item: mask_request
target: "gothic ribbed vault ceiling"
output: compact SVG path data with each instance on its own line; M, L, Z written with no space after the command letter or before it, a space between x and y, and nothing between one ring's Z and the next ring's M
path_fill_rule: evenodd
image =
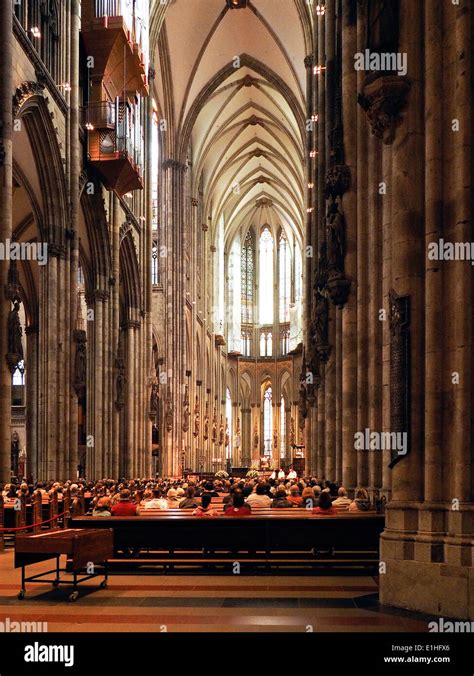
M175 0L165 5L152 0L151 49L156 72L154 93L168 128L164 151L168 156L182 161L189 159L193 165L193 194L197 197L200 187L203 195L205 217L211 217L214 228L224 215L227 247L238 228L262 223L262 210L271 211L270 218L284 227L294 229L301 245L303 240L304 200L305 67L304 58L309 51L308 38L310 21L305 0L251 0L244 9L229 9L225 0Z

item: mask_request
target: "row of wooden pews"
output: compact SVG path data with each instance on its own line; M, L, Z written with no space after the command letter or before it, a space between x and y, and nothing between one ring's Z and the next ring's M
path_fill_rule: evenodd
M114 560L109 562L121 572L143 572L170 571L191 572L197 568L231 570L236 561L249 569L267 571L283 568L297 572L339 568L375 572L379 561L379 538L384 526L384 516L373 511L365 513L350 513L347 508L339 508L334 516L313 515L312 511L301 508L254 508L250 516L225 518L223 496L211 500L211 508L219 515L215 518L198 518L192 515L193 509L182 509L178 507L159 509L140 507L140 517L80 517L72 519L71 526L78 528L104 528L114 530Z
M74 515L81 515L85 513L86 498L81 488L76 496L72 496L69 487L60 495L55 491L46 494L37 489L33 495L30 503L25 496L14 498L4 498L0 494L0 550L7 545L14 543L15 533L37 533L47 530L55 530L61 527L67 527L71 512L71 508L74 503Z

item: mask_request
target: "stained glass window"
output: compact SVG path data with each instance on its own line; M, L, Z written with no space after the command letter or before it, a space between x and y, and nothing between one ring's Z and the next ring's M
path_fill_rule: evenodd
M273 421L272 398L272 390L271 386L267 386L264 393L264 404L263 408L264 414L264 455L271 457L272 453L272 437Z
M242 323L253 323L254 285L254 238L253 231L249 228L242 247L241 260L241 315Z
M280 458L285 458L286 454L286 429L285 406L285 400L282 395L280 405Z
M226 422L227 426L226 433L228 432L229 443L226 447L226 459L232 459L232 404L231 393L228 387L226 390Z
M259 286L260 290L259 307L259 318L260 324L265 325L273 324L273 258L274 244L273 237L268 227L265 227L260 237L260 262Z
M301 301L302 297L302 259L300 247L296 243L295 248L295 300L297 303Z
M288 241L284 232L282 231L280 236L279 247L279 297L280 301L279 316L279 322L285 322L289 321L290 304L291 294L291 270L290 253Z

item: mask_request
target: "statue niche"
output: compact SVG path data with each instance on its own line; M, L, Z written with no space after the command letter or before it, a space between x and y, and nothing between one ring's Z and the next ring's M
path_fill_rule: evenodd
M73 336L76 346L76 350L74 362L74 384L73 382L74 389L78 397L80 398L84 395L86 387L87 368L86 345L86 332L82 330L75 330Z
M385 52L392 53L398 51L399 41L399 20L400 0L367 0L367 48L372 52L376 52L380 53Z
M23 331L19 317L20 303L19 299L15 299L13 302L13 307L9 313L7 322L8 344L8 352L6 356L7 363L10 371L13 374L20 361L23 361L24 357L22 339Z

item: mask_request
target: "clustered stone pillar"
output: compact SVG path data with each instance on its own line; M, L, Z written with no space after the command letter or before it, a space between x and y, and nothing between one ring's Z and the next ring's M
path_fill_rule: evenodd
M2 57L0 61L0 200L1 204L0 215L0 241L4 243L12 236L12 97L13 86L12 73L12 47L13 43L12 12L11 2L0 3L0 28L2 36ZM0 263L0 481L7 482L10 478L11 424L11 374L4 356L8 353L8 345L7 322L11 304L4 291L7 286L9 262L2 259Z
M184 280L186 273L184 262L185 190L187 166L175 160L169 159L162 162L162 198L161 202L164 243L166 248L165 271L163 278L165 301L165 341L164 350L167 379L166 390L171 396L172 422L169 432L165 427L163 472L165 476L177 476L179 472L183 440L182 421L186 363L185 355L186 347L185 287Z

